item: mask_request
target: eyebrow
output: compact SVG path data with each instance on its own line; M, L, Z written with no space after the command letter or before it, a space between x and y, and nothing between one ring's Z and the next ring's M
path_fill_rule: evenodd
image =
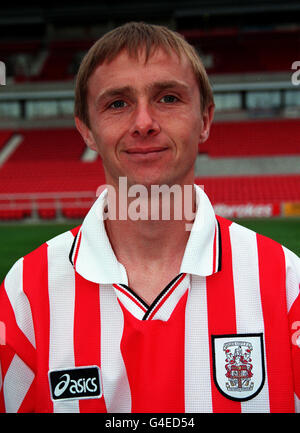
M159 91L167 90L168 89L179 88L186 91L189 89L189 86L181 81L173 80L168 81L156 82L155 82L151 84L148 86L150 90Z
M112 88L102 91L97 97L96 100L96 107L99 107L102 101L123 95L136 95L136 90L131 86L126 86L122 87ZM158 92L163 91L169 89L179 88L184 91L190 90L188 85L181 81L172 80L165 81L155 82L150 84L145 87L151 92Z
M134 89L130 86L125 86L123 87L117 88L113 88L105 90L98 95L95 102L96 108L97 106L98 108L102 101L113 98L117 96L119 96L123 94L130 94L134 93Z

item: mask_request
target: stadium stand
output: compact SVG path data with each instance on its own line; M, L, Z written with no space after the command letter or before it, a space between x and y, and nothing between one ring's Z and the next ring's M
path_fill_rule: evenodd
M38 129L17 131L23 136L23 141L0 169L0 220L16 220L36 215L43 219L54 219L58 214L66 218L80 218L84 216L95 199L97 188L105 183L104 173L100 157L90 163L81 160L86 147L78 132L72 128L62 129ZM299 138L300 134L300 121L295 119L283 119L281 120L261 120L242 122L216 122L213 126L211 135L205 150L212 158L236 156L243 157L268 155L266 156L300 154ZM280 205L283 201L300 201L300 174L283 175L237 176L219 176L217 174L209 177L197 177L197 183L203 185L214 205L224 203L228 205L243 204L272 204L278 213ZM13 131L3 131L0 135L0 149L11 135Z
M289 70L293 61L298 58L298 45L296 42L299 38L299 29L292 28L288 29L266 28L262 30L256 29L246 29L242 30L236 27L231 28L218 28L207 31L203 30L189 30L182 32L189 42L195 45L198 49L203 58L206 68L210 74L232 74L262 72L277 72Z
M210 74L233 74L263 72L285 72L290 69L292 62L298 58L298 45L294 42L299 40L300 30L295 28L280 29L276 28L254 29L243 29L235 27L204 30L182 30L181 32L198 50L202 56L206 68ZM10 42L0 43L1 58L8 66L8 74L14 77L16 82L26 81L62 81L74 79L82 54L96 41L90 38L79 40L56 40L42 43L41 41Z
M198 177L196 181L198 185L203 185L205 190L211 199L212 203L226 203L230 204L245 203L278 203L282 201L288 201L299 200L300 186L300 175L271 175L265 176L251 176L205 177Z
M32 130L17 131L24 137L22 143L0 169L0 211L0 219L18 219L32 215L34 209L38 216L45 219L52 219L56 217L58 206L63 216L77 218L84 215L96 197L97 188L105 183L102 165L98 158L93 162L82 162L81 158L86 146L75 129L68 129ZM88 197L82 196L82 192L89 192ZM9 135L2 133L3 141ZM72 192L72 197L62 198ZM25 195L33 197L24 201ZM11 195L10 201L6 195Z
M257 120L216 122L212 126L209 139L203 145L199 145L199 153L206 153L212 157L240 156L238 157L255 156L295 155L300 153L300 119L265 119L263 120Z
M12 130L0 130L0 152L5 145L11 136L12 136L13 132Z
M15 130L0 130L0 155L8 140L16 133L22 135L22 141L0 167L0 220L17 220L33 216L45 219L53 219L59 216L67 218L83 218L96 196L97 188L105 183L101 160L83 161L83 155L86 147L75 128L22 129L23 124ZM229 76L235 77L260 73L260 80L264 81L264 74L277 73L288 74L291 70L291 65L299 56L300 28L296 26L282 28L273 26L244 27L235 23L225 28L202 27L194 30L179 30L199 51L210 77L224 78L224 83L231 82ZM238 120L235 112L230 113L230 120L214 122L207 142L199 146L199 154L212 159L266 157L300 155L300 118ZM92 32L83 33L82 39L69 39L52 34L53 38L23 42L0 41L1 60L6 63L8 75L16 82L32 82L27 84L41 90L49 82L52 93L60 80L62 88L71 86L83 53L93 44ZM257 175L236 175L233 168L231 175L220 175L216 172L208 177L198 175L197 182L204 187L214 205L271 204L275 209L274 214L279 214L281 202L300 202L300 173ZM25 105L22 106L24 120L34 121L34 116L29 117ZM242 105L233 110L247 110L244 97ZM46 114L41 120L48 122L50 115ZM253 111L245 117L255 116ZM42 103L49 106L47 98Z
M72 68L73 59L81 48L82 47L87 48L92 44L80 41L54 41L49 44L48 49L48 54L39 75L34 79L44 81L69 80L74 78L75 72Z
M19 130L18 133L22 135L23 139L22 143L11 157L8 163L16 162L45 161L79 161L83 152L85 149L85 144L78 133L74 128L65 128L63 129L47 129Z

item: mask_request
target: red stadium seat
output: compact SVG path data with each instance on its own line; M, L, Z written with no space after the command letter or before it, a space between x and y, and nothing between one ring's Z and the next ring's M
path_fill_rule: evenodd
M213 123L208 140L203 145L199 144L199 152L206 153L212 157L235 157L258 156L293 155L300 154L300 146L299 142L300 130L300 119L279 119L277 120L266 120L218 122Z
M25 195L15 208L8 203L6 208L0 207L0 219L19 219L34 215L31 200L29 195L51 193L59 199L58 203L52 198L39 199L37 203L37 214L44 219L53 219L60 214L67 218L83 218L96 198L98 188L106 183L102 163L99 158L93 162L82 162L80 158L86 147L75 129L57 129L53 130L32 130L21 131L25 138L13 154L0 169L0 194L18 194L23 193ZM212 135L209 151L215 156L233 155L246 156L251 152L271 152L278 152L283 147L286 152L292 154L298 150L295 135L299 136L299 120L281 120L279 121L264 121L233 123L214 125L215 131ZM300 175L269 175L267 176L230 176L198 178L197 183L204 184L204 188L213 203L276 203L284 201L300 201ZM251 131L257 126L260 136L260 140L255 141L250 132L246 135L246 131ZM284 147L283 142L284 136L279 127L286 129L287 124L292 137L286 138ZM76 194L71 198L59 198L66 193ZM239 137L244 137L244 146L240 145ZM263 128L274 133L269 135L263 132ZM276 142L276 137L281 139L280 146ZM89 196L84 196L84 192L89 192Z

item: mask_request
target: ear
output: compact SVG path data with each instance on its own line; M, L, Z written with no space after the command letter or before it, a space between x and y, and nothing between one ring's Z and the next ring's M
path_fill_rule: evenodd
M200 141L198 142L202 143L204 142L208 139L211 125L213 120L214 114L214 108L215 108L214 104L212 104L207 107L202 116L202 123L203 121L202 129L200 133Z
M87 146L91 149L95 151L97 151L96 143L95 142L92 132L89 128L82 120L77 117L75 117L75 124L77 129L81 135Z

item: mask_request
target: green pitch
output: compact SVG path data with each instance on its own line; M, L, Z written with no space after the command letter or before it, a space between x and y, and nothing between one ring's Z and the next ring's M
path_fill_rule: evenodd
M30 225L32 224L13 225L9 224L5 225L0 225L0 283L4 279L5 275L18 258L20 258L51 238L80 224L80 222L76 222L69 224L46 224ZM279 242L300 256L300 219L242 219L237 221L241 224L257 232L267 236Z

